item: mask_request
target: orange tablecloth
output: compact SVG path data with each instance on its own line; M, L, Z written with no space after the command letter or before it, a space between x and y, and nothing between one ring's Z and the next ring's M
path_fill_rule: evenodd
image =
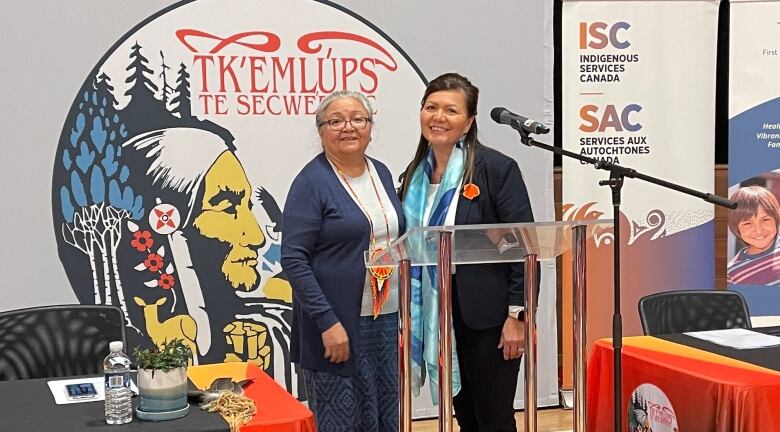
M648 336L624 338L622 353L622 401L623 430L628 431L628 409L646 408L638 417L646 415L656 422L653 432L673 431L672 424L676 422L679 432L765 432L780 431L780 372L683 345ZM613 352L611 339L603 339L596 342L588 365L587 382L587 431L611 431L614 423L613 402ZM641 384L651 384L661 390L665 397L650 394L649 401L632 401L632 394ZM657 402L667 398L670 406Z
M254 378L253 382L245 389L246 395L254 400L256 404L257 412L250 422L241 426L240 431L245 432L315 432L316 428L313 413L288 393L271 378L254 364L240 363L223 363L207 365L193 366L188 368L188 377L193 384L200 389L207 388L216 377L230 377L237 381L248 378Z

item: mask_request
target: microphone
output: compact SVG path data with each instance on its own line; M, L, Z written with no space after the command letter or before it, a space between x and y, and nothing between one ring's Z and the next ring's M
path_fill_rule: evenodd
M491 110L491 117L496 123L508 125L517 130L523 132L537 134L544 134L549 133L550 129L541 123L525 117L515 114L503 107L496 107Z

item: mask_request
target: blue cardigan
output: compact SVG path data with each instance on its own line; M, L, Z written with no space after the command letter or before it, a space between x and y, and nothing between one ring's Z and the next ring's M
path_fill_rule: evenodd
M283 215L281 264L293 290L293 311L291 345L291 359L303 368L347 376L355 373L355 361L360 347L356 345L361 307L361 302L366 272L363 253L369 248L370 228L367 218L345 189L322 152L308 163L294 179L286 200ZM350 339L350 359L343 364L334 364L325 358L321 333L341 321ZM398 216L400 235L404 230L404 220L401 204L393 187L392 175L384 164L371 159Z

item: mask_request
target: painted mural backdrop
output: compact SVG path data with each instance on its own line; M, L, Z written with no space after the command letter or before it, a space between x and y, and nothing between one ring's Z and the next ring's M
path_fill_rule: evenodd
M289 359L291 290L280 267L281 210L289 184L300 168L320 151L313 115L320 100L333 91L345 89L364 91L374 102L379 131L369 151L394 166L401 166L416 141L418 101L425 83L413 64L391 40L359 17L330 3L314 1L205 0L181 2L155 15L133 28L104 55L75 94L73 105L64 122L54 163L52 187L53 221L60 257L74 292L82 304L116 304L124 311L130 347L158 344L169 338L182 338L193 348L193 363L248 361L257 363L296 396L300 379ZM398 151L398 143L409 143L409 151ZM385 122L394 128L380 129Z
M780 35L780 1L751 2L732 0L730 12L729 89L729 196L738 203L738 210L730 211L726 255L728 288L741 292L747 300L754 326L780 325L780 241L777 236L780 219L780 88L775 72L780 66L780 47L777 42Z

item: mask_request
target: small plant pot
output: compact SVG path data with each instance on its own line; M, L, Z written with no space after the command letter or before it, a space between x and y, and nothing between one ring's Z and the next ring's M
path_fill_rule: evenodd
M188 407L187 398L188 380L186 367L179 367L168 371L143 369L138 370L139 403L138 410L147 413L179 412Z

